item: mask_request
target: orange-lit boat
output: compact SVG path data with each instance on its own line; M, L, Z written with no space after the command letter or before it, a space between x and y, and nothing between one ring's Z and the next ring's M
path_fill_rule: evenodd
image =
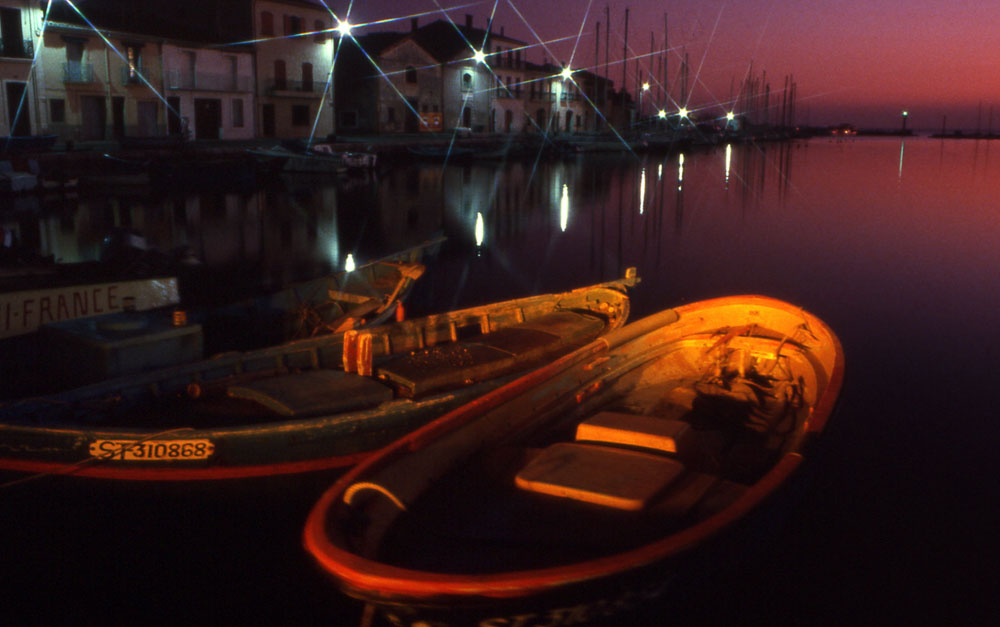
M227 353L208 360L115 379L57 394L0 405L0 470L116 479L163 481L216 480L293 474L347 467L367 454L452 409L499 386L522 373L571 351L624 324L631 308L626 289L639 281L632 269L623 278L562 293L539 295L372 327L299 340L271 348L241 353Z
M304 530L304 546L344 592L378 609L395 625L565 625L601 618L670 592L694 562L746 524L761 503L785 484L825 425L840 391L844 367L840 340L819 318L797 307L765 296L719 298L667 310L619 329L448 414L384 448L345 474L315 505Z

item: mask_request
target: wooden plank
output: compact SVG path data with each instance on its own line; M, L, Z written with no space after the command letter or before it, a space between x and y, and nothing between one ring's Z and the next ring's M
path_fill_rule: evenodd
M594 338L604 329L604 323L599 317L573 312L555 312L518 325L504 328L469 340L437 345L395 357L379 365L377 372L378 376L398 386L402 395L416 397L504 375L565 351L574 345Z
M282 415L297 417L334 414L376 406L393 398L392 390L372 379L340 371L338 370L316 370L257 380L229 387L227 392L230 397L253 400Z
M652 499L684 472L684 465L673 459L631 450L567 442L560 442L549 447L525 466L516 476L516 485L524 490L566 498L618 509L634 511L643 509Z
M676 454L691 440L692 431L689 424L683 421L642 415L605 411L597 414L579 424L576 433L576 440L593 441L614 444L619 444L654 449Z

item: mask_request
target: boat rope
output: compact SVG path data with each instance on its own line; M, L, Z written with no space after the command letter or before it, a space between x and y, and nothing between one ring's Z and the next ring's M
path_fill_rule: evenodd
M41 478L54 475L71 474L76 471L91 465L111 459L117 455L120 455L145 442L162 436L180 432L193 431L194 427L180 427L149 434L141 438L100 455L88 458L65 466L57 470L38 473L0 484L0 490Z

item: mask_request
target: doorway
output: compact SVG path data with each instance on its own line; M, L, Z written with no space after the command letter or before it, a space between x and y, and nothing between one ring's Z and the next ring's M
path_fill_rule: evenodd
M262 104L262 115L261 119L262 125L262 135L265 137L274 137L276 133L275 108L274 104Z
M195 139L221 139L222 115L222 105L220 99L201 99L197 98L194 100L195 122Z
M104 97L100 96L80 96L81 120L80 140L101 140L105 139L106 129L106 107Z
M26 83L20 82L10 81L6 83L6 91L8 120L10 124L10 135L24 136L31 135L31 126L29 109L27 101L24 97L26 89Z
M115 96L112 99L112 133L114 138L120 138L125 136L125 97Z

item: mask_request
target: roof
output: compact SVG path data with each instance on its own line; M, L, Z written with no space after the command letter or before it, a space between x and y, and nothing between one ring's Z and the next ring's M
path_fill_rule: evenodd
M472 48L480 48L489 40L501 39L512 42L523 43L499 34L478 28L443 20L439 20L418 29L410 35L417 43L431 54L438 62L444 62L471 56Z
M252 16L250 0L75 0L74 5L79 9L79 13L68 3L61 2L52 4L49 16L50 21L90 28L88 22L99 29L204 43L230 43L252 39Z

